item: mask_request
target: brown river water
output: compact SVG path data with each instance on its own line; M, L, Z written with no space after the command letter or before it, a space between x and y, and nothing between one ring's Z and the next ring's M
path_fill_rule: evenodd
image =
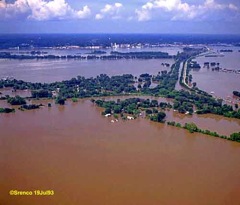
M13 114L0 114L0 168L1 172L0 181L0 205L41 205L66 204L77 205L81 204L88 205L157 205L161 204L170 205L178 204L189 205L217 205L240 204L240 144L200 134L191 134L182 129L148 121L147 119L141 118L131 121L111 123L110 119L101 115L102 109L95 106L88 100L81 100L77 103L68 102L64 107L53 104L52 108L44 107L39 110L22 112L18 111ZM22 190L26 191L41 190L54 190L54 196L9 196L9 190ZM216 121L223 120L221 124L229 132L236 131L240 123L239 121L231 121L227 119L215 119L211 116L205 116L208 126L216 126ZM168 113L168 117L170 120L175 113ZM174 116L182 123L182 116ZM1 101L1 106L6 102ZM228 126L233 122L234 126ZM47 104L48 100L42 103ZM203 122L200 118L199 123Z

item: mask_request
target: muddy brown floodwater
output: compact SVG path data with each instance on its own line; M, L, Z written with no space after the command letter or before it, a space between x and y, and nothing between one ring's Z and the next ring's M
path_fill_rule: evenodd
M101 109L96 107L88 100L82 100L77 103L68 102L66 106L57 106L53 104L52 108L45 107L39 110L22 112L18 111L14 114L0 114L0 204L7 205L51 205L55 204L88 205L175 205L240 205L240 144L200 134L190 134L185 130L156 123L140 118L133 121L110 123L110 119L101 115ZM9 190L50 190L55 190L55 195L50 197L30 196L9 196Z

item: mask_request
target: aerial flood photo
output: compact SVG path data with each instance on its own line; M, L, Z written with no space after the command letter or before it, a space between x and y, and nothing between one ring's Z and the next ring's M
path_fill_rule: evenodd
M121 0L117 1L109 0L98 1L90 0L0 0L0 205L240 205L240 4L240 0Z

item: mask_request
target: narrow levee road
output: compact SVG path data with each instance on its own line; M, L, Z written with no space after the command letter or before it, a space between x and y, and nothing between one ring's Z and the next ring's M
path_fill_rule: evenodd
M182 78L183 83L187 88L191 89L191 85L190 87L186 82L187 75L187 71L188 61L190 59L187 60L182 64L183 66L182 70L183 68L183 80Z

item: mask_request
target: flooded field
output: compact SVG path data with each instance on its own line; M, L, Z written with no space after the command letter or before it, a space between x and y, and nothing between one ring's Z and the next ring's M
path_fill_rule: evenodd
M1 143L0 156L0 167L1 171L0 184L0 198L1 204L8 205L69 204L101 205L112 204L121 205L144 204L175 204L196 205L209 204L214 205L239 204L240 184L240 144L199 134L190 134L184 130L153 122L140 118L133 121L110 123L109 119L100 114L102 110L96 107L88 100L82 100L77 103L68 102L66 106L58 106L53 104L52 108L45 107L39 110L22 112L18 111L14 114L0 116ZM22 190L54 190L55 195L51 197L21 196L9 196L8 191L13 189Z
M197 87L210 93L210 92L214 92L214 95L218 97L225 98L229 96L232 96L232 92L235 90L240 90L240 74L224 72L212 71L211 66L210 69L204 68L204 62L213 62L220 63L220 68L227 69L236 70L240 70L240 52L237 51L240 50L236 47L213 47L211 50L223 56L215 57L206 57L202 56L195 59L201 66L202 68L198 71L190 71L193 76L193 82L197 82ZM219 51L224 49L232 49L233 52L224 52L222 53Z

